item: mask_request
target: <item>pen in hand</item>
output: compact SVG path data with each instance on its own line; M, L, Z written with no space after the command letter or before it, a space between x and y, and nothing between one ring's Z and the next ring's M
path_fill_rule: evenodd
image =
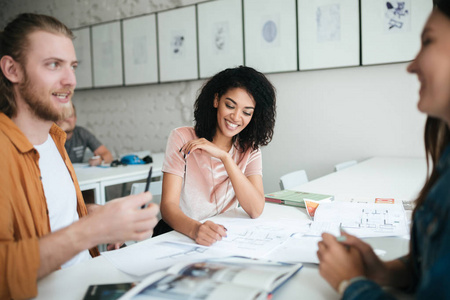
M341 235L337 237L336 238L337 241L341 243L345 242L347 240L347 236L343 235L342 234L342 233L346 233L346 232L342 227L342 222L339 227L340 233ZM349 246L344 244L347 250L350 248Z
M149 172L146 182L145 188L144 192L145 192L149 191L150 185L152 174L152 167L151 165ZM145 208L145 204L140 207L143 209Z

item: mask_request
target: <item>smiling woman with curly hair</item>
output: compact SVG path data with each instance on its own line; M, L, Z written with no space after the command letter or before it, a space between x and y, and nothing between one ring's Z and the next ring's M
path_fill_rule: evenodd
M203 223L199 221L235 208L239 204L251 218L256 218L262 213L265 201L262 180L262 161L260 147L268 144L272 139L275 122L276 110L275 89L263 74L249 67L240 67L227 69L217 74L204 84L194 105L195 126L178 128L172 131L168 141L163 169L163 188L161 202L161 211L163 218L155 229L155 235L174 229L190 237L201 245L210 245L226 236L226 229L222 226L209 221Z
M194 107L195 127L195 132L197 136L205 138L211 142L216 133L217 109L212 104L216 96L220 99L229 89L236 88L242 88L252 95L257 105L254 110L252 119L248 125L237 135L232 138L233 142L238 141L240 148L244 151L250 148L255 150L260 146L265 146L271 141L273 134L276 113L275 106L275 91L271 84L264 75L251 68L245 67L238 67L240 68L227 69L219 73L209 81L205 83L197 100Z

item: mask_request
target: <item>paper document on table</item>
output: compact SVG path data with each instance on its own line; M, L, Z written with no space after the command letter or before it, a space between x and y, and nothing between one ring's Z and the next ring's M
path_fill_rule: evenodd
M227 237L212 245L210 248L230 252L230 254L235 254L244 256L260 258L268 254L286 241L293 233L308 229L310 221L306 220L288 219L276 221L270 221L261 219L257 220L253 219L230 219L226 218L220 219L218 218L214 221L218 224L224 225L227 229Z
M304 236L301 234L295 234L289 238L286 242L281 245L274 251L269 254L264 258L276 261L290 262L314 263L318 264L319 262L317 255L318 247L318 242L322 240L322 237L310 236Z
M176 263L199 259L201 260L213 257L220 257L229 255L223 254L209 248L200 246L195 244L182 244L164 241L156 243L152 243L143 241L118 250L103 252L101 254L118 269L133 276L143 276L158 270L164 269Z
M367 237L402 236L409 234L409 229L404 209L401 203L390 204L370 203L333 202L320 204L315 213L314 222L312 222L309 235L319 236L324 232L328 232L336 235L340 235L340 227L347 232L360 238Z

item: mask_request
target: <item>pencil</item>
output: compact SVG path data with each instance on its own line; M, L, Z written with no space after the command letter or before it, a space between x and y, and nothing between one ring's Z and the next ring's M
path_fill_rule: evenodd
M150 185L152 174L152 167L151 165L149 172L146 182L145 190L143 191L145 192L149 191ZM145 208L145 204L141 206L141 209L144 209Z
M150 191L149 190L151 180L152 172L152 167L151 165L147 179L145 188L144 192Z

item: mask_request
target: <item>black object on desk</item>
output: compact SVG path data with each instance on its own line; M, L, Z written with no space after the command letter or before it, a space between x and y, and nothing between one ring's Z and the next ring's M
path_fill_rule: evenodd
M118 283L116 284L108 284L90 285L83 299L84 300L112 300L117 299L123 295L129 290L137 284L135 283Z
M152 167L151 165L149 172L146 182L145 188L144 192L145 192L149 191L150 185L152 174ZM141 209L142 207L142 209L145 208L145 205L142 205Z

